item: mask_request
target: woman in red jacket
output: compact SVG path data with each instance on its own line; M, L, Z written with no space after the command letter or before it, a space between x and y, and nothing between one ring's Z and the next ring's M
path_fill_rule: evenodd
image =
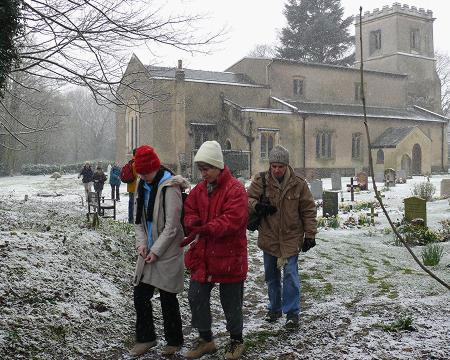
M185 256L185 263L191 274L191 278L188 296L192 315L192 326L198 329L200 335L191 350L186 353L185 357L193 359L216 351L211 329L210 293L215 283L219 284L220 298L231 339L225 354L225 359L237 359L242 355L244 348L242 335L243 325L242 307L243 301L243 290L248 268L246 228L248 215L247 208L247 194L242 184L232 176L228 168L224 165L221 147L216 141L207 141L202 144L194 158L203 179L189 194L184 206L184 223L187 235L183 245L191 244Z

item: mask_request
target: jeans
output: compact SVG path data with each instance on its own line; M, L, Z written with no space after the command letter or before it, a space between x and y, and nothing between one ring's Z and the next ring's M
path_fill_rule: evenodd
M83 183L83 184L85 191L86 197L86 201L88 201L88 193L91 192L92 192L92 188L93 182L89 182L87 183Z
M134 289L134 304L136 312L136 341L141 343L155 341L156 337L151 300L154 294L155 287L151 285L140 282ZM159 289L160 298L163 320L164 336L168 346L180 346L183 342L182 324L179 305L177 294L164 291Z
M119 185L114 185L110 184L111 188L111 199L113 199L120 200Z
M265 278L268 288L269 303L268 307L268 311L298 314L300 311L300 279L298 269L298 255L291 256L283 269L283 282L281 285L281 272L277 267L277 257L268 254L264 252L264 258Z
M133 214L134 210L134 193L127 193L129 194L128 211L128 223L132 224L134 223L133 218L134 218Z
M226 328L229 332L232 338L241 336L243 329L243 312L242 314L244 282L237 283L220 283L219 286L220 301L226 318ZM192 316L192 326L202 332L207 332L211 330L212 324L212 320L210 306L210 297L211 291L214 286L214 283L201 283L191 279L188 294L188 298Z

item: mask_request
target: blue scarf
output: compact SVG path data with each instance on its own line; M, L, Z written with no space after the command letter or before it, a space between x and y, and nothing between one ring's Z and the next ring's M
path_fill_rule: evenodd
M154 241L152 233L152 229L153 221L147 221L147 228L148 232L147 247L150 250L154 243ZM146 214L147 212L147 207L150 196L150 194L152 190L151 186L147 183L145 181L144 186L144 204ZM158 187L164 182L172 177L172 174L168 171L165 170L163 175L158 184Z

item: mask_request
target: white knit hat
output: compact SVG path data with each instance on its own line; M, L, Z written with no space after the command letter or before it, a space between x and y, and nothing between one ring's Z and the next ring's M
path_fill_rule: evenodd
M202 162L206 163L220 169L224 169L224 164L222 150L220 144L216 141L205 141L200 147L197 152L194 158L194 163Z
M270 151L269 156L269 163L280 163L284 164L289 165L289 151L281 145L277 145Z

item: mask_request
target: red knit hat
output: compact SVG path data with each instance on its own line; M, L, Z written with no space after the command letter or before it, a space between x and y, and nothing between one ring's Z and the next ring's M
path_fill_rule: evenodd
M148 174L154 171L159 169L161 165L159 158L155 151L151 146L147 145L142 145L136 149L135 158L135 167L136 173L143 175Z

